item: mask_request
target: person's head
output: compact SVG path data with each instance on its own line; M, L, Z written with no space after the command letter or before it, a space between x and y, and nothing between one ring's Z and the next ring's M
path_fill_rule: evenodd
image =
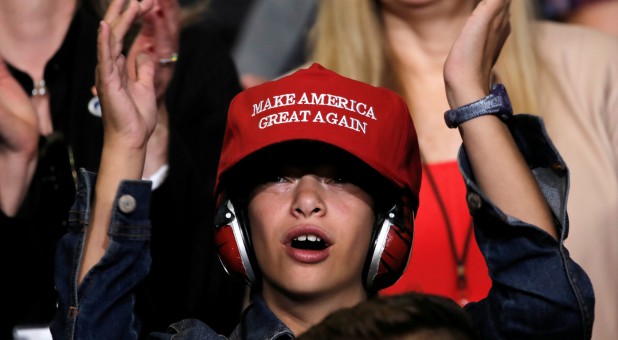
M309 42L310 59L344 76L376 86L384 86L404 94L398 76L409 76L402 70L396 70L398 62L389 44L383 23L382 3L387 1L391 3L402 2L417 3L422 2L426 4L435 0L320 0L315 23L311 31ZM537 82L537 66L538 62L534 45L535 25L531 24L535 17L533 2L529 0L511 1L511 32L496 64L496 74L500 82L507 86L513 107L516 112L538 113ZM421 8L424 6L409 6L413 8ZM462 0L451 0L458 3Z
M248 89L235 97L230 106L215 192L218 198L216 236L221 260L229 271L241 274L251 284L263 284L264 293L271 289L299 296L321 296L330 292L370 293L394 283L402 273L410 254L414 214L417 208L421 171L416 134L405 102L394 92L345 78L316 64L283 78Z
M394 340L413 339L473 340L479 338L467 313L453 301L445 297L416 293L405 293L407 294L386 296L369 299L353 307L341 309L332 313L321 322L315 325L299 336L298 340L309 339L315 340L372 339Z

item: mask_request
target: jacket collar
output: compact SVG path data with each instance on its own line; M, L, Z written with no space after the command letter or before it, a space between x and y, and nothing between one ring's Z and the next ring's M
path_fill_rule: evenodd
M253 294L252 299L252 303L244 312L241 322L234 331L231 338L252 339L294 339L294 334L282 321L278 319L270 309L260 294Z

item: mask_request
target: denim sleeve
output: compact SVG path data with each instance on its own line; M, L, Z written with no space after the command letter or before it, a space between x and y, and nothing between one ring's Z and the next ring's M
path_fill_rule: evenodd
M136 339L139 333L139 324L134 315L134 297L132 293L136 285L142 281L149 271L151 261L148 246L151 231L149 218L151 182L147 181L123 181L119 186L113 207L109 229L110 243L103 257L88 273L81 284L77 287L77 279L90 213L96 175L80 169L76 198L69 217L69 230L59 243L56 253L55 283L59 296L58 309L50 327L55 339Z
M486 261L493 284L487 298L476 303L470 303L466 307L482 337L489 339L536 339L590 339L594 315L594 294L590 280L582 268L571 259L563 243L568 234L568 220L566 205L569 186L569 171L547 135L542 122L538 117L520 114L513 117L507 124L518 146L536 179L552 211L559 236L558 241L539 228L505 214L488 199L476 184L464 148L460 150L459 163L467 188L467 201L475 226L475 235L480 249Z

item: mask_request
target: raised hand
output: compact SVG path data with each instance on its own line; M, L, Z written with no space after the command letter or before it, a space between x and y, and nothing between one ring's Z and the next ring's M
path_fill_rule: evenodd
M492 69L510 32L509 12L510 0L481 0L467 21L451 49L444 66L444 76L448 100L451 107L456 108L477 100L488 94Z
M158 0L153 9L142 16L142 25L139 33L133 43L127 57L130 67L137 55L143 53L149 55L155 66L155 90L158 104L161 105L163 101L165 92L172 78L174 69L175 60L179 47L179 37L181 13L181 9L178 0Z
M557 234L553 219L542 192L513 139L506 125L495 116L487 115L464 122L458 129L461 136L478 185L493 202L505 213L538 226L557 239ZM509 15L510 0L482 0L477 6L467 21L451 49L444 66L444 74L447 96L450 106L456 108L478 100L486 96L489 91L492 69L510 32Z
M137 17L146 13L153 5L153 0L146 0L139 2L135 0L130 0L123 11L124 0L114 0L110 4L100 27L98 41L98 62L96 74L96 85L103 112L103 121L105 132L105 143L121 142L125 147L134 148L140 148L144 147L156 125L157 110L153 79L154 75L154 65L147 54L138 54L134 59L134 65L128 67L126 60L122 53L122 45L127 32Z
M139 33L132 45L127 57L129 67L133 66L138 55L145 54L149 56L155 66L154 83L158 109L158 121L155 131L149 140L144 168L143 177L148 177L159 170L162 166L168 163L169 125L169 119L167 109L165 105L165 94L173 76L175 63L179 46L180 15L181 11L178 0L158 0L153 9L142 16L142 25Z
M36 151L39 135L38 120L36 111L29 98L20 85L12 76L8 70L4 60L0 59L0 153L13 152L15 153Z
M132 0L125 6L125 0L112 0L100 25L98 40L98 63L96 73L97 92L101 102L104 131L104 143L95 190L94 207L91 218L91 227L88 231L78 280L81 282L90 269L98 262L105 252L109 243L108 227L116 191L120 182L125 179L141 179L143 170L147 143L157 124L157 109L153 78L154 74L154 64L147 54L137 54L134 68L129 68L122 53L122 45L127 32L135 20L153 7L153 0L144 0L140 2Z
M0 57L0 209L10 216L16 213L26 194L36 167L39 135L38 117L36 111L29 98L17 81L12 77L3 59Z

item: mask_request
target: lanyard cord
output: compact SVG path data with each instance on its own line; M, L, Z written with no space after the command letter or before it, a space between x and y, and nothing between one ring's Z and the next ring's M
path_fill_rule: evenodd
M440 211L446 226L451 252L456 265L457 279L457 286L464 299L465 291L467 288L467 281L466 277L465 264L468 254L468 250L472 234L473 226L472 220L469 224L466 233L462 254L459 256L455 242L454 231L449 217L446 208L444 201L439 191L435 180L428 166L423 161L422 165L424 172L427 176L429 183L439 205Z

